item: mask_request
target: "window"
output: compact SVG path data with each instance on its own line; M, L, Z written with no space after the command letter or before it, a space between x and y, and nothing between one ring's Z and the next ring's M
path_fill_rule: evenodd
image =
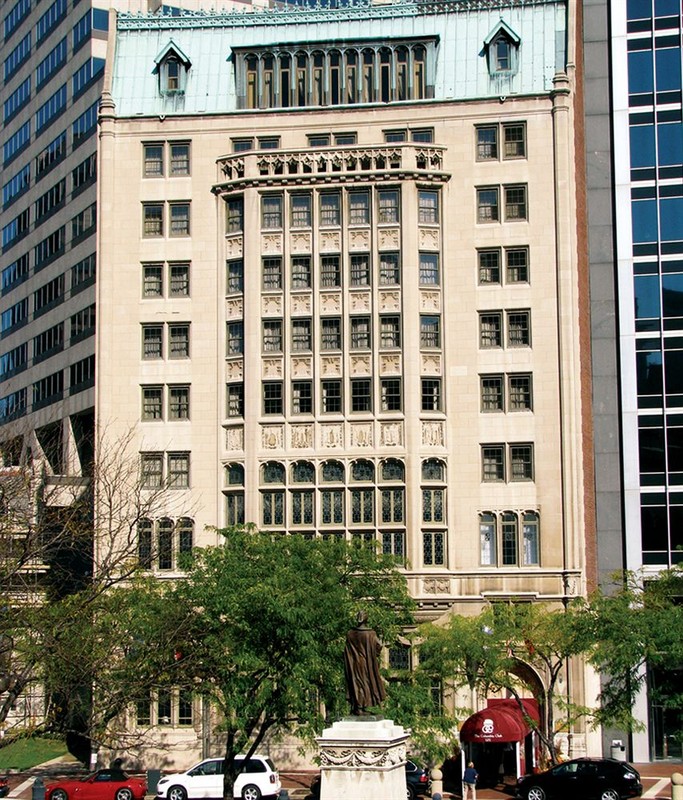
M261 199L262 229L278 229L282 228L282 195L265 195Z
M491 188L483 188L477 189L477 222L482 223L499 222L499 192L497 187Z
M325 147L330 146L331 142L331 138L329 134L318 134L316 135L308 135L307 138L309 147Z
M254 147L254 142L253 138L240 138L238 139L231 139L233 153L234 152L246 152L252 150Z
M320 346L322 351L337 350L341 350L341 322L340 318L321 318L321 339Z
M384 531L381 535L382 539L382 553L386 555L393 555L399 563L405 561L405 531L398 531L388 532Z
M163 157L164 151L164 145L160 143L153 144L143 144L144 177L162 177L164 174L164 161Z
M3 206L8 206L14 199L22 194L30 186L30 173L31 171L30 164L26 164L11 178L3 186L3 196L2 198Z
M515 74L517 67L517 52L520 42L519 37L510 30L502 21L497 30L485 40L489 72L491 76L501 76Z
M380 383L381 397L381 407L383 412L402 411L402 400L401 379L397 378L383 378Z
M529 444L516 444L510 446L510 481L531 481L534 479L533 458L533 446Z
M501 561L504 566L513 566L517 564L518 541L517 543L518 531L517 515L511 513L505 513L501 515Z
M146 237L161 237L164 235L163 220L163 203L145 203L143 206L143 235Z
M313 413L312 381L292 381L292 414L309 414Z
M421 378L421 411L441 411L441 378Z
M524 565L540 565L539 526L539 515L535 512L525 512L522 517L523 524L522 543L522 560Z
M488 375L480 377L481 410L484 412L495 412L504 410L503 383L503 375Z
M383 286L393 286L400 285L400 260L399 253L382 253L379 255L380 265L379 284Z
M411 141L415 142L428 143L432 143L434 140L434 129L413 129L410 131L411 137Z
M526 186L504 186L505 208L505 221L527 220L527 193Z
M145 325L142 325L142 359L159 359L163 358L163 325Z
M62 131L58 136L43 149L35 159L36 178L48 170L64 158L66 154L66 132Z
M341 199L339 193L322 193L319 198L320 202L320 227L340 226L341 222Z
M439 194L435 191L420 190L418 193L418 220L420 224L438 224L439 220Z
M190 236L190 203L180 203L172 202L170 205L170 236Z
M227 323L227 355L231 356L243 354L244 349L244 326L242 321Z
M487 482L501 482L505 480L505 447L502 445L482 445L482 481Z
M3 166L5 167L30 143L31 135L31 121L27 120L15 133L11 135L3 145Z
M294 491L291 493L292 509L292 524L297 525L312 525L314 522L314 492L310 490L305 491Z
M190 325L187 323L169 324L169 358L174 359L189 358L190 354Z
M310 256L294 256L291 260L291 273L292 289L307 289L311 287L311 261Z
M353 287L365 287L369 286L371 282L370 273L370 258L368 254L354 254L350 256L350 285Z
M243 293L243 263L242 259L236 259L227 261L227 290L228 294Z
M243 417L244 413L244 392L243 383L227 384L227 416L231 418L238 417Z
M531 375L519 374L512 374L508 376L508 385L509 411L532 410L532 396Z
M181 176L186 176L190 175L190 147L189 143L170 143L170 173L172 177Z
M163 387L159 386L144 386L142 389L142 411L141 418L145 421L154 421L163 419Z
M84 237L94 229L96 224L96 204L95 202L72 218L72 247L75 240Z
M439 260L439 255L435 253L420 252L419 257L419 281L421 285L439 285L440 281Z
M498 125L488 125L486 126L477 126L475 130L476 134L476 155L477 161L498 160Z
M361 489L353 489L351 492L351 522L357 524L372 524L374 520L374 488L365 488Z
M97 100L72 123L72 129L73 147L77 146L95 131L97 123L97 119L99 100Z
M283 386L282 382L276 381L264 382L262 386L263 394L263 415L279 415L283 414Z
M498 284L501 282L500 267L500 251L496 249L494 250L483 250L478 252L479 276L479 283L484 284Z
M97 154L93 153L72 170L72 191L74 192L90 184L96 178L97 158Z
M292 333L292 350L297 352L308 351L312 350L312 342L311 321L309 318L299 319L294 318L291 323Z
M327 489L321 491L321 523L325 525L330 524L334 524L339 525L344 523L344 490Z
M432 532L426 531L422 531L423 557L423 562L424 566L445 566L445 532L441 531Z
M513 347L522 347L530 345L530 311L509 311L507 314L508 336L508 346Z
M503 140L504 144L503 155L504 159L526 158L526 128L525 123L506 123L502 125L503 133Z
M277 290L282 289L282 257L270 257L262 259L263 281L263 290Z
M94 304L79 311L70 317L70 340L71 344L88 336L93 334L95 330L96 316L96 308Z
M372 411L372 381L368 379L351 379L351 410L354 412L368 412Z
M368 192L354 192L348 193L349 225L368 225L370 222L370 201Z
M369 317L350 317L350 324L351 335L350 347L354 350L369 350L371 347L371 322Z
M520 283L529 281L529 257L528 248L508 248L506 251L506 279L508 283Z
M189 296L190 292L190 263L171 263L169 266L169 293L171 297L182 297Z
M337 288L341 287L341 264L339 255L322 255L320 261L320 282L322 288Z
M401 346L401 319L399 315L380 315L380 346L383 349L398 348Z
M342 392L340 380L325 380L321 382L321 410L323 414L336 413L342 413Z
M397 224L399 221L399 199L400 195L398 190L380 190L378 193L378 223Z
M243 198L240 197L231 199L226 202L226 233L237 233L243 231Z
M63 37L59 43L41 61L36 68L36 88L39 89L66 63L68 50L67 38ZM30 33L29 35L29 48L30 46Z
M282 320L265 320L262 324L262 348L265 353L281 353L283 349L282 342Z
M497 160L502 156L504 160L526 158L526 127L524 122L517 123L504 123L500 125L476 126L476 136L477 146L476 153L478 161ZM499 148L499 141L502 141L502 152Z
M163 480L163 453L143 453L141 456L141 484L143 488L161 488Z
M495 566L497 562L496 552L497 526L497 520L495 515L491 513L486 512L479 515L480 541L480 563L484 566Z
M190 485L190 454L186 452L181 452L177 453L168 453L167 457L168 471L168 486L172 489L187 489Z
M163 297L163 264L142 264L143 274L143 297Z
M62 301L64 293L64 275L62 274L43 285L33 293L33 306L34 318L50 309Z
M480 314L479 318L480 324L480 347L485 348L496 348L502 346L502 312L486 312Z
M290 196L291 218L291 227L296 228L311 228L311 194L294 194Z
M189 408L190 410L190 387L186 385L172 385L168 387L168 412L170 420L188 420L190 417Z
M441 344L440 321L440 317L435 315L420 315L420 344L421 348L430 348L428 349L440 348Z
M35 114L35 119L36 133L40 132L49 123L66 108L67 98L67 87L64 83L60 88L55 91L38 109Z
M225 495L226 499L225 510L225 522L226 526L243 525L245 520L244 505L244 492L230 492Z
M37 43L41 41L50 33L61 19L66 16L67 10L67 4L66 0L55 0L42 15L39 19L36 25L36 37ZM20 2L14 7L16 8L21 5L30 8L30 2ZM7 17L5 23L7 26Z
M9 96L3 105L3 123L5 124L29 101L31 94L31 76L29 75Z

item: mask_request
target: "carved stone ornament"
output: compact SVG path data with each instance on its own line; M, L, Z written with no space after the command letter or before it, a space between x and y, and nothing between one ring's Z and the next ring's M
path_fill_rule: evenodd
M320 757L320 764L324 767L390 767L405 761L406 757L406 748L404 744L395 747L378 749L355 747L341 747L337 748L327 747L321 748Z
M293 294L291 297L291 304L292 314L296 315L301 314L311 314L311 294Z
M264 379L269 379L282 378L283 372L283 365L281 357L280 359L263 359L262 364L262 373Z
M242 318L243 314L243 297L236 297L228 300L226 304L226 315L228 319Z
M441 375L441 356L438 354L424 354L422 357L422 367L421 371L423 375Z
M291 252L295 254L310 254L312 247L312 241L310 232L296 232L290 234L290 244Z
M291 359L291 367L292 377L299 378L312 377L312 359L305 357L296 357Z
M389 375L396 375L401 373L401 359L399 355L395 354L381 354L379 363L380 367L380 373L382 376Z
M355 376L366 376L371 374L371 361L369 355L359 355L351 357L351 374Z
M424 579L423 584L423 589L426 594L448 594L450 590L450 581L446 578L431 578L429 579Z
M324 231L320 233L319 241L320 243L320 252L324 252L337 253L341 251L341 240L339 231Z
M329 313L340 312L341 308L341 296L339 292L333 293L321 293L320 298L321 307L324 312Z
M422 444L426 446L443 446L444 442L444 438L443 423L439 421L422 421Z
M343 431L341 425L322 425L320 428L321 447L332 448L341 447L343 444Z
M400 311L400 292L396 291L380 291L379 298L379 311Z
M369 230L350 230L348 235L349 249L351 251L368 251L370 248L370 237Z
M241 427L231 427L226 430L226 449L229 451L242 451L244 448L244 429Z
M264 426L262 429L262 445L264 449L282 449L284 437L283 434L283 426Z
M398 422L382 423L381 430L381 443L385 446L399 446L403 444L403 431L402 424Z
M281 295L264 295L262 298L262 314L265 316L282 316L283 312L282 307L282 299Z
M313 445L313 425L295 425L291 427L290 436L292 448L311 448Z
M429 229L425 228L419 228L419 248L422 250L438 250L439 246L439 231L433 228Z
M274 233L262 235L262 253L270 255L275 254L281 254L283 250L283 239L282 234Z
M378 242L380 250L395 250L399 249L400 243L400 234L398 229L380 229L378 232Z
M243 236L241 235L228 237L226 241L226 254L229 259L242 257L243 253Z
M433 311L438 312L441 307L441 297L440 292L434 291L429 291L421 290L420 295L420 300L421 310L426 311Z
M323 377L337 377L341 376L341 357L335 356L329 356L321 358L321 373Z
M371 447L373 443L373 428L371 423L358 423L352 425L350 431L352 446L359 447Z
M351 310L355 312L366 312L370 310L371 296L369 292L355 290L350 294Z
M243 363L241 358L227 361L226 370L228 380L233 381L241 380L243 376Z

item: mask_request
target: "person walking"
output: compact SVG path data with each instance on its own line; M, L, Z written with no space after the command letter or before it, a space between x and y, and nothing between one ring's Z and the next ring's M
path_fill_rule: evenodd
M476 783L479 777L477 772L474 767L474 762L469 761L463 775L462 785L463 787L462 796L463 800L476 800Z

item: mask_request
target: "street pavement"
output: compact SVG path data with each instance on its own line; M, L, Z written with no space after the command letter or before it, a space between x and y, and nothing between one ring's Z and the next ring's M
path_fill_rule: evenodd
M40 776L44 781L52 780L72 774L83 774L80 764L59 759L52 761L23 773L9 775L10 791L9 797L18 800L32 800L32 790L35 779ZM675 772L683 773L683 762L660 761L633 765L640 772L644 789L642 797L651 800L671 800L671 775ZM281 772L282 784L290 800L303 800L309 795L308 786L317 773L311 772ZM510 786L493 788L485 788L477 789L477 800L510 800L514 795L514 788ZM452 800L461 796L450 792L442 792L443 800Z

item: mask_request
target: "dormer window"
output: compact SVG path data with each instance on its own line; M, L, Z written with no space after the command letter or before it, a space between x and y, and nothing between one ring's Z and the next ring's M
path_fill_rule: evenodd
M518 53L521 39L502 19L484 41L484 48L487 58L489 74L493 77L511 76L516 74L518 66Z
M171 40L159 54L155 60L156 65L155 70L158 74L159 84L159 90L162 95L182 94L185 90L187 78L191 63L187 57L177 45Z

